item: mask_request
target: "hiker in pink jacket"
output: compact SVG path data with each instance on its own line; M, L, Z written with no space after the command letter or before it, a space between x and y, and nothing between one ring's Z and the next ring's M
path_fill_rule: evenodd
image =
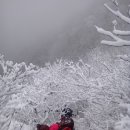
M72 118L71 118L73 114L72 115L73 111L69 108L65 108L64 110L63 108L63 112L62 110L63 114L61 116L60 122L52 124L52 126L51 124L49 128L47 125L42 125L38 124L37 126L37 130L74 130L74 122Z
M72 118L71 119L72 115L72 111L73 112L70 108L66 108L62 111L63 113L61 116L60 122L55 124L53 124L51 125L49 130L73 130L74 128L74 122Z

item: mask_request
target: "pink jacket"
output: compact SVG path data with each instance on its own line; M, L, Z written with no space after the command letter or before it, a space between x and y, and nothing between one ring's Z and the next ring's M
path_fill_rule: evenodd
M49 130L58 130L59 129L59 125L57 124L52 124L49 128Z

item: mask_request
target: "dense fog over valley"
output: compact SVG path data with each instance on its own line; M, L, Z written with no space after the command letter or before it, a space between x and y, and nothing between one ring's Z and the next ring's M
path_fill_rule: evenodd
M31 62L40 65L48 61L52 61L58 58L70 58L75 59L82 55L85 55L87 51L97 45L98 35L93 38L93 35L97 34L93 25L100 22L98 18L103 18L102 13L105 12L104 8L102 5L106 0L97 0L99 1L91 0L52 0L54 1L48 0L1 0L0 3L1 8L0 11L0 20L1 18L0 27L0 52L5 55L9 59L11 59L18 62L22 61Z

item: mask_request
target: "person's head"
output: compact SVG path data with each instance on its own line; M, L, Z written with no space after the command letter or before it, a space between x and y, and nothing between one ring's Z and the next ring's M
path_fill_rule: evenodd
M62 111L61 119L63 117L72 117L73 113L73 112L74 111L69 108L64 108Z

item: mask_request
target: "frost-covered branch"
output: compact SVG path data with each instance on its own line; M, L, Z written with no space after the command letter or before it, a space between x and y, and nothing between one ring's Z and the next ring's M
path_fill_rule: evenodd
M119 58L125 61L130 62L130 56L126 55L118 55L117 58Z
M130 18L125 16L126 15L124 15L118 10L116 11L112 9L106 4L104 4L105 7L116 16L118 17L129 24L130 24Z
M125 36L130 36L130 31L128 31L120 30L116 29L117 22L115 19L113 22L114 26L113 33L109 31L104 30L106 29L100 28L97 26L96 27L97 31L102 34L106 35L114 39L116 41L102 40L101 43L104 44L114 46L129 46L130 44L130 40L125 40L121 38L118 36L116 35ZM114 10L111 8L106 4L103 5L113 14L117 17L118 17L127 23L130 24L130 18L121 13L117 8L117 10ZM117 7L118 8L118 2L116 0L112 0L112 1Z
M114 29L113 32L114 34L124 36L130 36L130 31L125 31Z
M97 26L95 26L98 32L102 34L106 35L114 39L115 41L102 40L101 43L104 44L115 46L121 46L128 45L126 46L130 45L130 41L124 40L115 35L109 31L104 30L104 29Z
M2 98L4 96L15 94L20 93L20 89L19 91L14 91L3 93L1 94L0 92L0 98Z

